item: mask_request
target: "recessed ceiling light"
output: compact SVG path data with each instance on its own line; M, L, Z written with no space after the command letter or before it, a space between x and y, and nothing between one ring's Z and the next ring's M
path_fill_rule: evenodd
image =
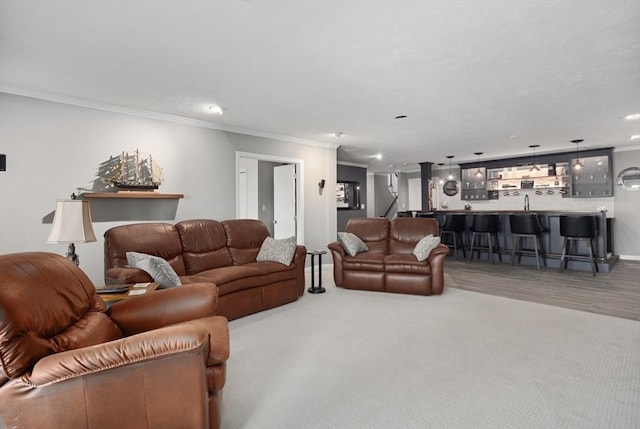
M383 159L382 158L382 154L380 153L379 153L375 155L375 158L379 160Z
M399 115L394 118L396 119L404 119L408 117L405 115Z
M630 140L638 140L640 139L640 135L632 135L630 138Z
M640 120L640 113L635 113L625 116L626 121L627 120Z
M334 137L340 138L345 134L342 132L335 132L333 133Z
M223 114L223 111L221 107L217 105L212 105L210 106L209 107L209 111L214 114L221 115Z

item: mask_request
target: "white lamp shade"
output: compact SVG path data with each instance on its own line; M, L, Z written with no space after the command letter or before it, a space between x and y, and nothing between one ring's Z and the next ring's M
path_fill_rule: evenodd
M81 200L58 200L55 213L52 230L46 242L51 244L60 243L72 243L95 242L96 238L94 231L93 232L89 201Z

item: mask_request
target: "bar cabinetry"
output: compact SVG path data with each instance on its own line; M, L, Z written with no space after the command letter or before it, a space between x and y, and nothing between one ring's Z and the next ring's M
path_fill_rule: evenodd
M608 156L595 156L593 157L580 157L579 160L575 158L571 160L571 180L570 195L573 197L605 197L612 196L613 190L612 170Z

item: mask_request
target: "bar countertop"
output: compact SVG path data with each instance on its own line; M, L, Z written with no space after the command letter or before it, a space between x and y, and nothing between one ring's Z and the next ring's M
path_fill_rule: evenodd
M459 214L518 214L531 213L542 214L559 215L568 214L566 215L578 214L607 215L606 211L593 210L593 211L551 210L475 210L453 209L455 210L435 210L431 213L442 214L452 213Z

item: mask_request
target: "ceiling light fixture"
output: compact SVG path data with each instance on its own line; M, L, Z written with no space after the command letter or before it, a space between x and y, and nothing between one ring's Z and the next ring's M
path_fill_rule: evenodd
M540 171L540 167L537 165L536 160L536 148L537 148L541 145L536 144L534 145L528 145L530 146L528 147L533 149L533 164L529 171Z
M630 138L630 140L638 140L640 139L640 135L632 135Z
M379 160L383 159L382 158L382 154L380 153L379 153L375 155L375 158Z
M584 162L579 158L579 144L585 140L581 139L576 139L571 141L572 143L576 144L576 158L572 166L575 170L579 170L584 166Z
M440 176L439 183L440 185L444 184L444 179L441 177ZM444 163L438 163L437 165L441 167L445 165ZM439 169L442 170L442 168Z
M640 113L635 113L633 114L628 115L623 119L630 120L640 120Z
M452 155L447 155L449 156L445 156L449 159L449 169L448 180L452 180L454 179L454 175L452 173L451 160L456 156Z
M344 133L342 132L334 132L333 135L338 138L339 138L343 137Z
M217 105L212 105L210 106L209 107L209 111L214 114L221 115L223 114L223 111L221 107Z
M404 119L408 117L405 115L399 115L394 118L396 119Z
M481 169L479 165L478 168L475 174L476 177L480 177L484 176L484 174ZM477 161L480 162L479 156L483 154L483 152L476 152L474 153L477 157Z

